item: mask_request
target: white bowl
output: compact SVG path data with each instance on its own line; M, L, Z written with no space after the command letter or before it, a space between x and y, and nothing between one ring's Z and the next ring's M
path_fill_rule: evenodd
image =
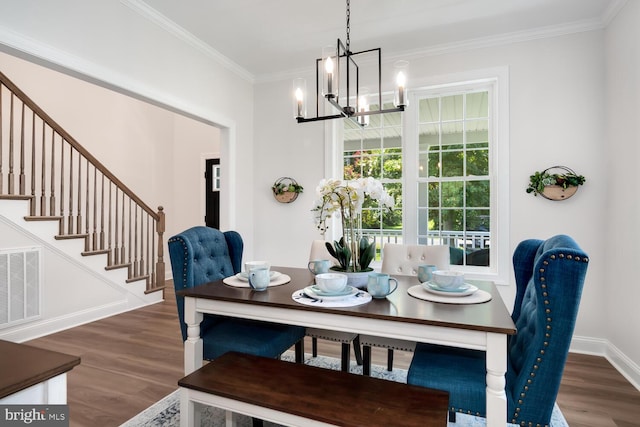
M464 284L464 273L458 271L446 270L437 270L432 273L434 283L439 287L443 289L454 289L462 287Z
M265 268L270 269L270 263L266 261L249 261L244 263L245 271L248 274L252 269L257 268Z
M337 293L342 291L346 288L347 282L348 277L346 275L337 273L323 273L315 276L316 286L322 291L328 293Z

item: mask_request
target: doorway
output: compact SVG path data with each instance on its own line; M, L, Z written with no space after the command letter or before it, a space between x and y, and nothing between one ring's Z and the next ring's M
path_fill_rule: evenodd
M206 207L205 218L205 226L218 229L220 228L220 179L221 175L220 158L213 158L211 159L206 159L205 182L205 203Z

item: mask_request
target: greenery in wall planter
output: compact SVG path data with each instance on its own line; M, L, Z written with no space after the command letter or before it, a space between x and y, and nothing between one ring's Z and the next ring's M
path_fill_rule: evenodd
M536 196L539 194L548 199L553 200L563 200L572 196L577 190L579 186L584 184L586 180L584 176L576 174L573 170L564 166L553 166L542 171L538 171L531 175L529 185L525 192L532 193Z
M272 191L276 200L282 203L290 203L294 201L298 196L298 194L303 192L303 186L299 185L293 178L286 177L282 177L275 182L272 187Z

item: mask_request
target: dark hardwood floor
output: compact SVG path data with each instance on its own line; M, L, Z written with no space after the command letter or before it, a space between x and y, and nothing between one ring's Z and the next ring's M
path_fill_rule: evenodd
M177 388L177 382L183 375L183 354L173 290L167 288L164 302L101 320L31 341L26 344L79 356L83 361L68 374L68 397L71 427L118 426ZM570 354L557 401L571 427L623 427L640 426L640 393L602 357L576 354ZM318 351L324 355L339 357L340 347L321 339ZM411 360L411 353L396 352L394 367L407 368ZM386 365L386 350L373 349L373 364ZM310 342L306 342L306 351L310 353Z

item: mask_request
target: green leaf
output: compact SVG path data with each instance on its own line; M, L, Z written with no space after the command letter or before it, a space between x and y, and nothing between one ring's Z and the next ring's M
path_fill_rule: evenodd
M369 244L367 239L364 236L360 241L360 257L359 261L360 267L363 270L367 268L374 258L375 254L375 241Z

